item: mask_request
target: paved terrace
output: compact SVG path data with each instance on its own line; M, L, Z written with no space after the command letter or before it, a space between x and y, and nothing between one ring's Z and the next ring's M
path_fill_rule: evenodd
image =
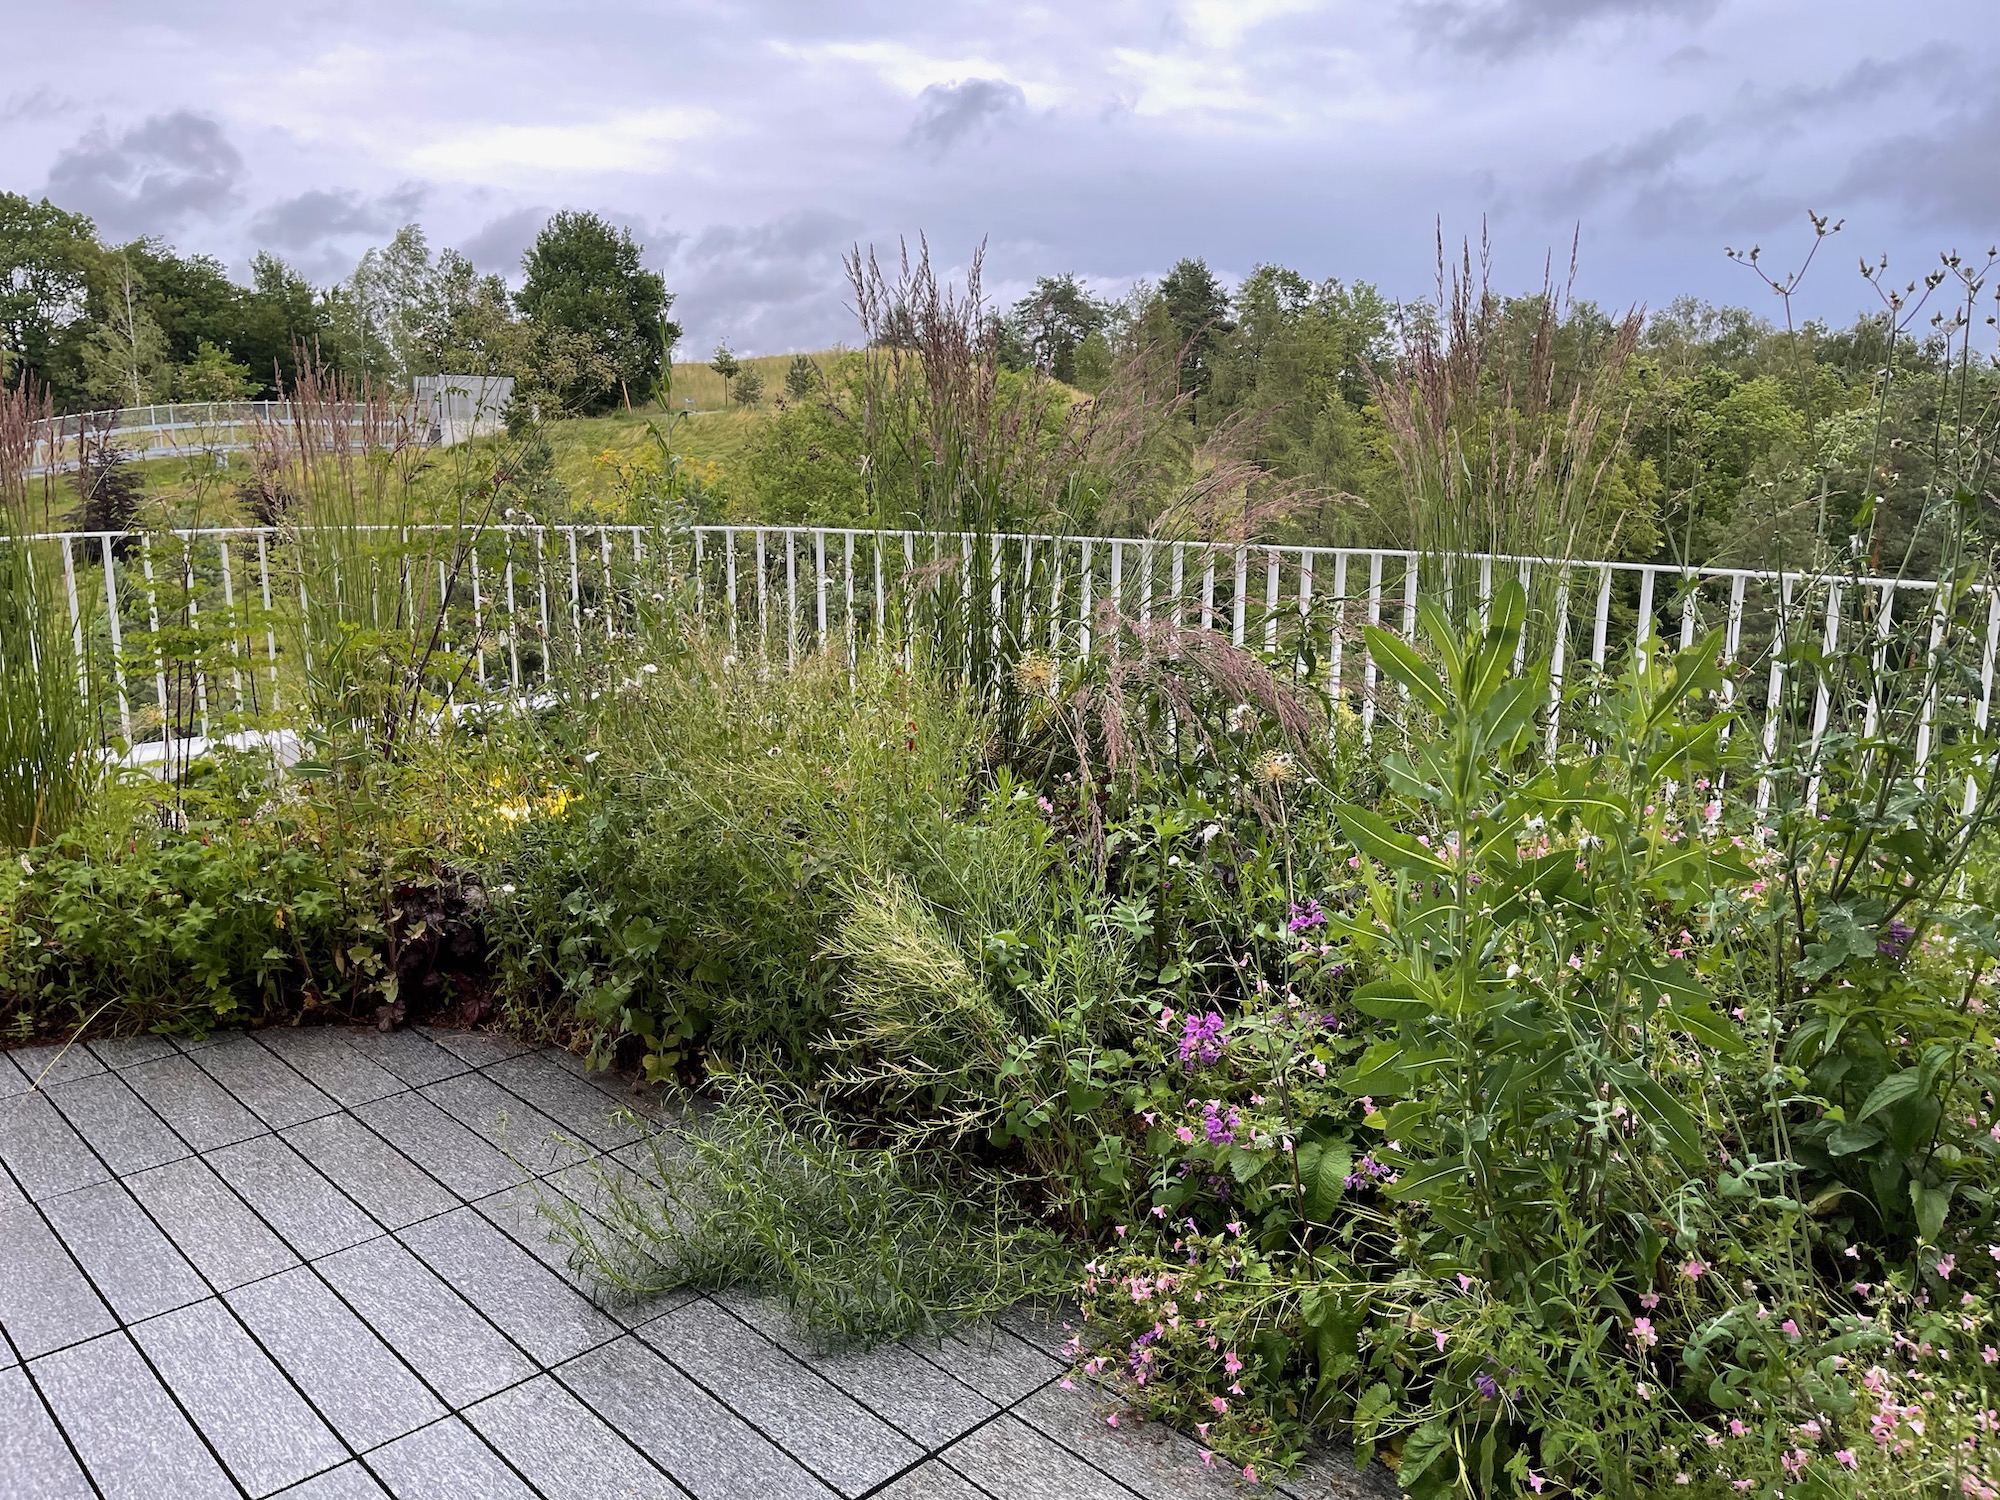
M1156 1427L1110 1429L1082 1396L1061 1389L1060 1329L1026 1315L935 1345L914 1343L828 1358L801 1347L777 1306L742 1295L674 1295L640 1307L594 1303L533 1210L539 1193L588 1194L580 1159L603 1154L636 1168L646 1148L616 1110L658 1114L620 1078L587 1074L574 1058L483 1033L296 1029L178 1043L148 1037L0 1055L0 1496L172 1500L284 1495L292 1500L559 1500L880 1497L884 1500L1177 1500L1242 1492L1199 1466L1194 1445ZM1274 1492L1305 1499L1395 1493L1388 1475L1334 1461Z

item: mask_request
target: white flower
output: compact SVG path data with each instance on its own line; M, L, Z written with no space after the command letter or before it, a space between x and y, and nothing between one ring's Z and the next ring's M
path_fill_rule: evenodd
M511 883L505 883L500 886L500 892L505 895L515 894L516 886Z
M601 751L594 750L584 755L584 764L592 764L601 756Z

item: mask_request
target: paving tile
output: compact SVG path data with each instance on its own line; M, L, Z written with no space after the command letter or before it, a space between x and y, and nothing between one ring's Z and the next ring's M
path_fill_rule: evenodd
M582 1356L556 1372L565 1384L700 1500L831 1500L830 1491L798 1463L638 1340L628 1337Z
M111 1174L84 1143L45 1094L31 1091L0 1100L0 1157L30 1200L45 1199L79 1187L109 1180Z
M531 1050L529 1045L498 1033L427 1027L417 1027L419 1034L434 1042L471 1067L482 1067Z
M1202 1465L1200 1445L1164 1424L1133 1421L1121 1402L1091 1395L1081 1388L1067 1392L1052 1384L1031 1395L1014 1408L1013 1414L1098 1469L1154 1500L1219 1500L1240 1491L1236 1470L1219 1463L1213 1469ZM1110 1427L1108 1416L1123 1413L1119 1427Z
M221 1302L213 1299L144 1322L131 1333L228 1469L252 1495L267 1495L341 1463L349 1453Z
M0 1051L0 1100L27 1091L33 1086L15 1064L11 1053Z
M878 1500L987 1500L986 1493L937 1459L926 1461L878 1492Z
M153 1035L138 1035L94 1041L88 1044L92 1052L107 1068L119 1069L173 1055L176 1049L165 1037Z
M550 1500L679 1500L684 1493L571 1395L546 1375L469 1408L466 1419Z
M264 1132L264 1125L185 1055L177 1055L127 1069L123 1075L147 1103L197 1151L206 1152Z
M975 1326L947 1336L942 1341L912 1340L912 1345L925 1358L984 1395L1007 1406L1063 1373L1067 1365L1033 1348L998 1326Z
M316 1269L379 1336L431 1385L453 1409L466 1406L536 1373L535 1368L508 1340L400 1244L384 1237L317 1261Z
M83 1043L48 1043L13 1050L10 1055L32 1087L45 1089L105 1070L103 1063Z
M663 1085L647 1083L637 1077L608 1069L593 1069L573 1053L557 1048L543 1048L541 1055L607 1094L618 1106L631 1109L643 1117L658 1118L667 1092Z
M524 1181L527 1174L487 1142L423 1095L406 1092L355 1108L354 1114L461 1198L471 1201Z
M468 1207L404 1230L400 1237L426 1264L541 1364L549 1367L617 1336L620 1327L523 1249Z
M458 1199L350 1114L336 1114L287 1129L280 1135L385 1227L393 1230L457 1207Z
M190 1150L114 1071L94 1074L45 1090L48 1097L87 1144L94 1149L114 1174L124 1176L191 1155Z
M1008 1413L964 1436L939 1456L952 1468L982 1488L1011 1500L1132 1500L1134 1493Z
M7 1172L4 1165L0 1165L0 1210L21 1205L28 1201L15 1184L11 1174Z
M351 1461L279 1493L273 1500L392 1500L389 1495L359 1461Z
M104 1500L202 1500L237 1496L238 1492L124 1333L116 1333L42 1357L31 1366L37 1381Z
M37 1211L26 1205L0 1211L0 1325L28 1359L109 1331L117 1325L110 1312Z
M371 1031L344 1034L347 1044L369 1060L393 1074L407 1086L416 1087L469 1071L472 1066L416 1030L404 1028L389 1032Z
M604 1151L627 1145L640 1138L642 1130L629 1119L619 1119L620 1105L585 1079L559 1065L547 1053L528 1053L484 1069L487 1076L558 1123L566 1132Z
M293 1148L277 1136L261 1136L210 1154L205 1160L301 1258L309 1260L377 1236L382 1231L375 1222Z
M446 1409L309 1268L299 1268L228 1293L226 1300L341 1436L359 1451L391 1440L443 1416Z
M16 1367L0 1370L0 1475L9 1493L38 1500L94 1500L93 1491L24 1371Z
M1064 1364L1071 1362L1065 1348L1082 1324L1081 1312L1073 1305L1042 1306L1020 1304L1006 1310L994 1321L1034 1348Z
M309 1079L325 1093L349 1107L402 1091L406 1086L403 1081L349 1046L340 1032L328 1027L301 1026L255 1032L255 1038Z
M369 1454L369 1463L399 1500L534 1500L533 1493L461 1418L454 1417L421 1429Z
M193 1054L194 1061L269 1127L279 1129L337 1111L341 1106L272 1052L247 1035L238 1034L223 1038L215 1045Z
M700 1299L642 1326L639 1336L842 1494L854 1496L877 1486L924 1456L923 1450L744 1323L707 1299Z
M127 1178L124 1183L205 1279L218 1290L226 1290L297 1264L299 1258L201 1159L187 1159Z
M569 1264L574 1248L566 1238L551 1238L553 1227L537 1208L540 1203L552 1197L543 1183L527 1183L494 1195L471 1205L482 1215L620 1325L630 1329L686 1304L697 1294L684 1288L656 1295L634 1296L601 1281L587 1270L580 1271Z
M56 1232L122 1321L129 1323L201 1300L210 1292L194 1269L148 1217L122 1184L105 1182L46 1201L43 1208Z
M941 1447L993 1414L999 1407L904 1344L890 1344L863 1351L820 1352L811 1350L798 1335L785 1308L775 1300L737 1290L713 1298L839 1388L929 1450Z
M573 1134L479 1073L470 1073L425 1087L420 1092L534 1174L540 1175L575 1162L581 1154L574 1144L564 1144Z
M241 1031L217 1031L202 1035L191 1035L177 1034L169 1038L176 1050L185 1055L191 1055L210 1046L216 1045L232 1036L243 1035Z

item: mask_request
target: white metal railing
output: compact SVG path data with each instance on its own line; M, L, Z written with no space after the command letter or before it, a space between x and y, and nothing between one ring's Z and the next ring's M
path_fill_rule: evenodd
M1319 683L1372 731L1380 702L1377 669L1360 626L1414 634L1420 586L1450 590L1409 551L1025 534L981 536L823 527L747 526L507 525L484 529L470 547L447 622L448 646L468 664L465 687L518 692L548 679L560 655L616 641L671 587L735 648L784 653L911 648L912 600L923 590L954 586L981 626L1054 654L1091 654L1110 610L1143 625L1171 619L1284 662L1316 661ZM1811 690L1808 731L1815 741L1854 716L1872 733L1883 708L1877 698L1848 703L1826 673L1797 665L1792 645L1811 639L1824 656L1868 639L1884 672L1926 672L1948 626L1979 642L1977 674L1926 698L1911 726L1916 760L1927 761L1946 709L1955 733L1988 732L2000 636L2000 594L1984 587L1955 594L1928 580L1821 577L1761 570L1476 555L1458 560L1458 586L1475 590L1481 609L1508 576L1537 589L1547 623L1533 647L1548 656L1548 743L1563 735L1564 680L1719 632L1727 697L1751 717L1767 757L1778 748L1784 706ZM195 700L204 734L211 714L260 714L282 708L283 608L317 585L289 566L285 534L266 527L144 534L62 533L35 539L59 555L74 641L105 684L107 724L129 740L172 733L169 701ZM177 693L167 684L177 636L205 641Z

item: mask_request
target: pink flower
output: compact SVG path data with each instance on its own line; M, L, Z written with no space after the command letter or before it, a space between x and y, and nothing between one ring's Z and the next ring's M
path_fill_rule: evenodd
M1234 1377L1243 1368L1242 1363L1234 1351L1229 1351L1225 1357L1225 1372Z
M1228 1403L1223 1397L1210 1397L1210 1405L1213 1411L1219 1414L1226 1414L1229 1408Z
M1709 1270L1703 1262L1695 1258L1691 1258L1681 1266L1682 1274L1692 1281L1697 1281Z
M1949 1280L1955 1269L1955 1257L1951 1255L1946 1255L1939 1260L1936 1267L1936 1272L1941 1279Z
M1121 1239L1125 1237L1127 1233L1127 1226L1123 1225L1114 1226L1116 1235Z
M1200 1454L1201 1461L1205 1467L1213 1469L1215 1456L1211 1450L1203 1449Z
M1188 1126L1182 1125L1177 1128L1177 1136L1182 1144L1192 1144L1195 1138L1192 1129Z
M1654 1347L1658 1342L1658 1337L1649 1318L1641 1317L1635 1320L1632 1326L1632 1338L1643 1348Z
M1463 1273L1457 1273L1456 1278L1462 1292L1469 1292L1473 1283L1470 1277Z
M1118 1427L1119 1423L1117 1414L1113 1413L1106 1417L1107 1425L1113 1428Z
M1797 1339L1800 1335L1800 1330L1794 1319L1788 1318L1781 1324L1781 1328L1788 1338Z
M1248 1481L1252 1483L1258 1483L1258 1477L1253 1465L1246 1465L1243 1470L1243 1477Z
M1538 1494L1542 1491L1546 1483L1546 1478L1531 1470L1526 1475L1527 1481L1534 1492Z
M1437 1350L1441 1352L1446 1348L1447 1342L1447 1334L1445 1330L1437 1328L1434 1332Z
M1649 1292L1641 1295L1640 1300L1642 1307L1651 1310L1657 1307L1661 1299L1658 1293Z
M1842 1466L1850 1470L1858 1468L1858 1460L1852 1450L1844 1448L1836 1451L1834 1457Z
M1982 1349L1982 1360L1990 1366L2000 1362L2000 1350L1991 1345L1989 1345Z

